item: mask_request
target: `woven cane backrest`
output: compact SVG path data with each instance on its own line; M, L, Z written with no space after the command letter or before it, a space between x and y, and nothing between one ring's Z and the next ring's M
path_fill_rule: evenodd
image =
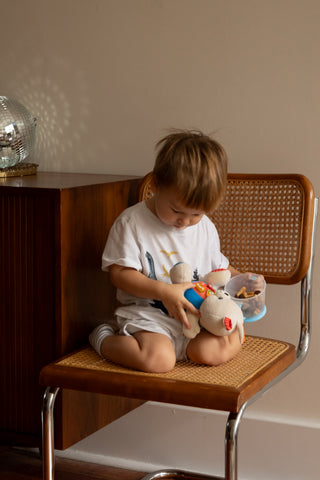
M307 178L301 175L237 174L229 174L226 195L216 211L209 215L218 230L222 252L229 258L230 264L240 271L251 271L263 274L268 282L275 283L291 284L300 281L306 274L309 264L311 252L311 244L310 239L313 223L314 190L311 184ZM149 198L153 195L151 177L149 173L143 180L140 189L139 196L140 200Z

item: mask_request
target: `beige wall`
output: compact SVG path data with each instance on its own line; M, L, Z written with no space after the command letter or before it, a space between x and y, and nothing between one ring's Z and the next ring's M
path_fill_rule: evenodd
M313 0L151 0L0 0L1 28L1 61L0 94L16 97L29 108L38 119L38 141L33 160L40 163L40 170L143 174L152 168L155 142L167 127L196 127L208 132L214 131L229 153L231 172L300 172L310 177L318 195L320 187L319 138L320 102L320 1ZM320 363L320 330L317 313L320 309L320 300L317 290L313 300L314 336L311 352L303 366L272 393L267 395L251 408L251 414L261 418L278 418L298 424L311 424L319 429L320 419L317 399L320 393L319 375ZM289 315L297 319L297 290L292 295L286 287L280 295L278 288L270 287L268 291L269 316L259 324L249 327L249 332L274 335L279 327L281 336L285 339L287 331L278 323ZM319 241L314 279L319 284ZM296 336L290 334L289 339L295 342Z

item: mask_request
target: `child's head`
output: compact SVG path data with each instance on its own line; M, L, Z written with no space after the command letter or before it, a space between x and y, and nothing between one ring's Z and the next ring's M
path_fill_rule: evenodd
M191 208L200 209L206 212L211 212L217 207L225 192L227 181L227 156L225 151L220 144L208 136L199 131L177 130L169 134L160 140L157 145L159 149L156 159L153 171L157 188L166 187L174 187L178 193L184 205Z

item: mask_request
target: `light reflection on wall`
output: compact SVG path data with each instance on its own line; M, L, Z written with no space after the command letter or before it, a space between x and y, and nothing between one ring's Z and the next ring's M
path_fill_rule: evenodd
M34 153L28 160L39 164L39 170L64 171L89 171L90 163L90 131L93 127L89 119L90 110L86 77L84 70L71 69L66 60L50 56L50 71L55 73L51 78L44 72L48 72L46 65L49 59L39 58L34 59L32 64L20 69L10 85L10 92L5 92L24 104L37 119L36 143Z

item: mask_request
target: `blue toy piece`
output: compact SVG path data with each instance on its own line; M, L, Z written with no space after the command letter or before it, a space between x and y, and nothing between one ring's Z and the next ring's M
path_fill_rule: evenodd
M264 305L263 309L257 314L251 317L245 317L245 314L243 318L244 323L252 323L257 321L261 319L265 316L267 309L265 305ZM240 307L241 309L241 306Z
M184 295L187 300L191 303L199 310L203 302L208 296L213 294L214 292L213 288L204 282L198 281L199 282L194 282L194 287L185 291Z
M203 303L204 299L196 292L194 288L189 288L191 289L186 290L184 294L185 298L191 303L199 310L202 303Z

